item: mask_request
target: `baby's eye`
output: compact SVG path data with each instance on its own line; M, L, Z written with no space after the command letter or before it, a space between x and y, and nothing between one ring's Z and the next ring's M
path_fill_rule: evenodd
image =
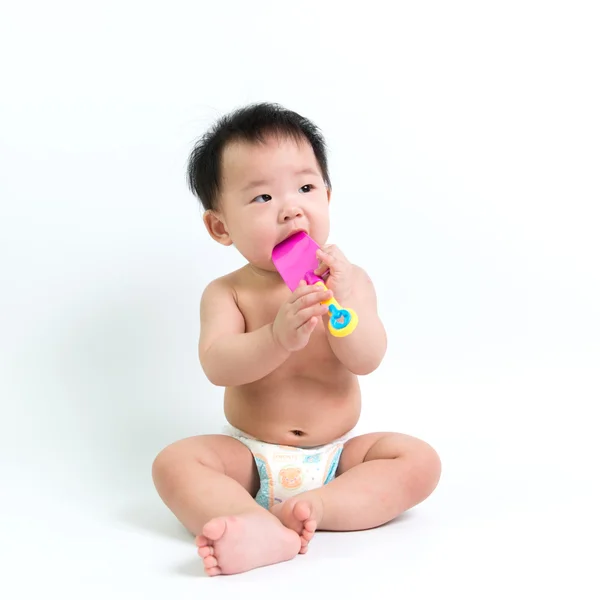
M269 195L267 194L263 194L256 197L251 201L254 202L262 203L270 201L273 198Z
M307 193L311 191L311 190L315 188L315 186L311 184L307 184L307 185L302 186L299 191L301 191L301 193Z

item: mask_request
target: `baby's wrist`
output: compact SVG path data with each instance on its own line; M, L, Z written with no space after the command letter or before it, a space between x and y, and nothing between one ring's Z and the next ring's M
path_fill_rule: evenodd
M334 298L340 306L345 307L351 304L354 295L352 287L344 289L333 291L333 296Z
M287 357L292 353L288 350L280 339L275 329L275 323L271 323L268 327L269 332L271 337L272 345L276 353L280 354Z

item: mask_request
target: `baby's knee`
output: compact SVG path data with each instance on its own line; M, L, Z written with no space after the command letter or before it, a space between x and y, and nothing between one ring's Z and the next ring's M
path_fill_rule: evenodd
M190 452L185 440L180 440L169 445L159 452L152 464L152 476L154 481L157 486L173 479L180 471L182 467L190 458Z
M200 471L204 468L223 473L225 472L223 462L213 446L215 442L214 436L195 436L172 443L161 451L154 460L152 467L152 475L156 486L163 485L188 477L191 472L194 476L198 476Z
M415 482L421 488L421 493L427 496L436 488L440 479L442 467L440 457L436 450L430 445L421 439L414 449L413 456L413 463L415 476Z
M435 472L441 472L441 460L436 450L428 443L420 439L418 445L417 443L416 453L426 469Z
M169 474L173 472L173 468L180 459L180 453L177 447L177 444L171 444L158 453L152 464L152 477L156 487L160 487L168 478Z

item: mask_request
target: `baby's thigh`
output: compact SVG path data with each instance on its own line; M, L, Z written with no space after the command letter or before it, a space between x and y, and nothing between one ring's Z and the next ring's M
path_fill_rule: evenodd
M235 480L254 496L259 490L259 477L253 455L247 447L238 440L225 435L201 435L183 439L168 446L158 454L153 466L153 472L162 471L180 470L186 467L197 470L203 467L223 474Z
M361 463L379 459L402 459L404 463L411 462L420 469L422 468L436 472L440 469L439 457L434 449L424 441L409 435L393 432L379 432L366 434L350 439L345 445L339 462L338 475Z

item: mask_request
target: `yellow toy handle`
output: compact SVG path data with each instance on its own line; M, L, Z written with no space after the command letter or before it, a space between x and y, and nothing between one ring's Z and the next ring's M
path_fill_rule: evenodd
M352 309L341 307L334 297L330 299L322 301L321 304L328 305L329 313L330 317L328 325L329 332L335 337L344 337L352 333L356 328L358 324L358 316ZM316 283L325 289L328 289L322 281Z

